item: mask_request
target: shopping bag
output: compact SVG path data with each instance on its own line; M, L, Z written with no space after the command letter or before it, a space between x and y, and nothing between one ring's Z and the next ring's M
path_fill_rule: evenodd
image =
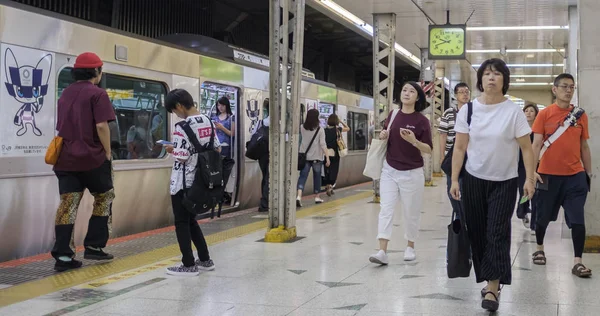
M447 258L447 272L448 278L456 278L460 277L465 278L469 277L472 264L470 247L470 243L465 226L462 219L455 219L456 212L453 212L452 221L448 226Z

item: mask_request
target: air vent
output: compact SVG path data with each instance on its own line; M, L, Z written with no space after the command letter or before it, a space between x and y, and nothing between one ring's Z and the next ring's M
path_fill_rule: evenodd
M115 45L115 60L125 62L129 61L128 60L128 48L125 46L119 45Z

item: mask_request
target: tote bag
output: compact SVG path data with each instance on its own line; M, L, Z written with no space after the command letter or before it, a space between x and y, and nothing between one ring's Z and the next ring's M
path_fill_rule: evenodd
M459 277L464 278L469 277L472 265L470 243L467 233L463 218L465 217L463 215L460 220L455 218L457 212L453 212L452 220L448 227L447 258L447 274L450 279Z
M380 179L384 160L386 156L388 140L389 140L389 135L387 139L383 140L377 139L372 139L371 146L367 154L366 164L364 170L362 174L374 180ZM387 127L387 131L389 132L391 126L399 110L394 109L390 120Z

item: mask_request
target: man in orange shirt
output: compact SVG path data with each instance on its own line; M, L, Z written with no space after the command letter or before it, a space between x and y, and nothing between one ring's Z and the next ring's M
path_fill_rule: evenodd
M571 230L574 249L574 266L572 270L573 274L580 277L591 277L591 270L582 264L582 256L585 240L584 207L589 189L589 179L591 170L591 153L587 142L589 138L588 127L588 117L583 111L570 104L575 89L573 76L565 73L556 77L552 91L556 98L556 103L551 105L539 113L532 127L534 135L533 150L536 161L540 159L540 152L543 147L547 147L541 158L536 175L538 183L537 188L537 213L536 228L537 250L533 255L534 264L542 265L546 264L543 242L547 227L550 221L557 221L560 206L563 207L567 224ZM544 144L552 134L556 132L569 115L581 111L564 132L548 146Z

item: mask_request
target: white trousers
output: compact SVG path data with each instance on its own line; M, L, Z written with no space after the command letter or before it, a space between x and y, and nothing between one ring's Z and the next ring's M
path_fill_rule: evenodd
M404 237L409 241L416 241L419 231L425 181L423 168L401 171L395 169L384 161L380 183L380 208L378 230L378 239L383 239L390 240L392 233L394 212L399 198L402 203L404 230L405 232Z

